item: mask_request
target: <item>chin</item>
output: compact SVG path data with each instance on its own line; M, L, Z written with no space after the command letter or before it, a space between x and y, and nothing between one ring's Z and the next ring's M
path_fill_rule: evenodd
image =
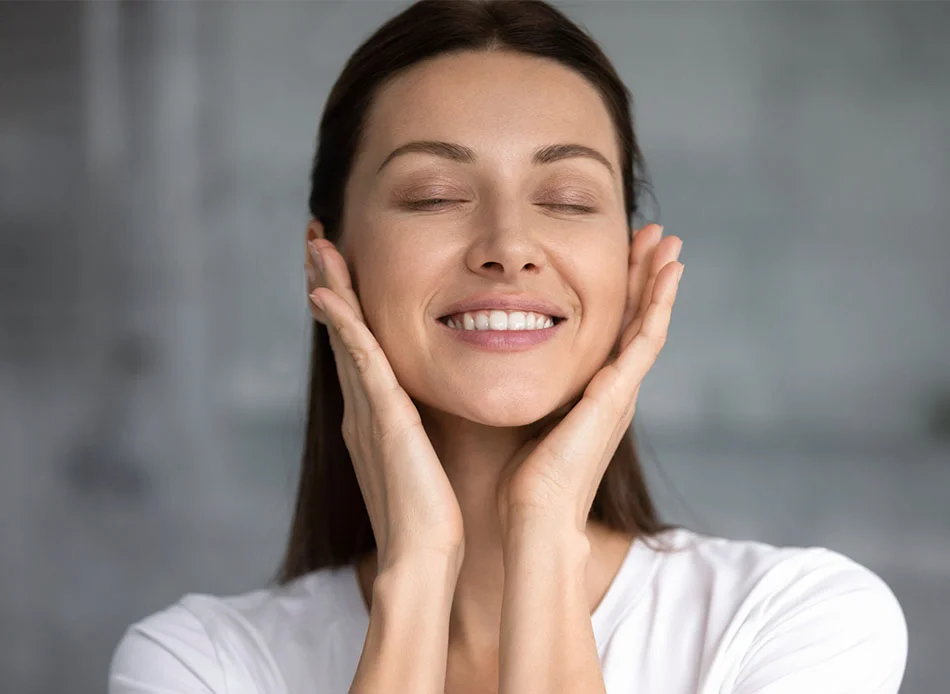
M423 400L429 407L482 425L502 428L521 427L538 422L569 401L572 397L562 389L535 383L509 383L488 388L474 386L470 383L441 389L433 398Z
M512 403L510 407L504 408L496 406L481 408L466 407L466 411L458 414L466 419L487 426L502 428L524 427L534 423L545 417L553 408L536 407L526 408L516 403Z

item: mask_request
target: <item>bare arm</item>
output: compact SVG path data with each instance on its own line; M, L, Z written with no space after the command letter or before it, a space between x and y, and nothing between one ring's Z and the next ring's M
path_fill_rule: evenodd
M387 694L400 691L422 694L443 694L445 685L449 616L458 576L459 562L450 556L434 553L407 561L402 561L380 572L374 582L369 626L361 657L349 694Z
M324 234L319 221L310 220L307 267L312 316L327 327L344 399L342 432L366 506L376 541L378 573L374 581L367 635L350 691L359 694L410 692L414 694L443 694L445 681L449 617L464 550L462 516L455 493L425 431L414 403L398 382L386 355L367 325L344 258Z
M581 398L560 420L554 419L512 456L498 489L499 519L504 535L505 587L503 596L499 679L501 694L553 693L592 694L605 692L584 580L591 549L585 528L600 482L623 436L629 431L642 379L654 362L665 341L683 264L677 261L683 241L675 236L662 239L662 226L650 225L636 232L630 251L629 287L622 328L613 354L588 383Z
M605 692L586 592L585 572L590 552L590 543L586 536L573 529L552 528L538 523L525 522L515 524L509 532L505 544L505 579L500 638L500 694L524 694L566 692L573 694L592 694Z

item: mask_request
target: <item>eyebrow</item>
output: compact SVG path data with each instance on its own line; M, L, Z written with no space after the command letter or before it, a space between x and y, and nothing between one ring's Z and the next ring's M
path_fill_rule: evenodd
M377 170L377 176L386 165L398 156L413 153L426 153L461 163L469 164L477 162L477 156L474 150L463 145L443 141L424 140L409 142L398 147L389 154ZM532 157L532 165L542 165L573 157L583 157L590 158L603 164L613 177L614 168L608 159L597 150L584 145L572 143L562 143L544 146L534 150Z

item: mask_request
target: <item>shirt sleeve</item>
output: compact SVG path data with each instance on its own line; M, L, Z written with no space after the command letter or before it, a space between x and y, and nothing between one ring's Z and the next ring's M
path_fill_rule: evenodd
M115 649L110 666L108 680L108 694L226 694L221 668L211 639L204 626L194 613L181 604L177 604L152 615L128 628Z
M902 609L888 585L873 572L841 554L825 549L815 549L796 580L769 599L763 624L741 662L732 694L897 694L903 677L907 655L907 628Z

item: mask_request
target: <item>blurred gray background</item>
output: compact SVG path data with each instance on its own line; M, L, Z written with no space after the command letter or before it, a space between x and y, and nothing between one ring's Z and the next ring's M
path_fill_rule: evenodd
M276 569L289 524L300 452L309 336L303 260L308 168L324 99L345 61L362 39L406 2L322 3L3 3L0 7L0 567L0 691L16 693L103 692L111 652L126 626L189 592L235 593L261 586ZM602 43L634 95L638 130L660 206L647 214L684 239L685 274L667 345L641 390L635 431L666 517L711 534L838 549L877 571L903 604L911 635L904 694L943 694L950 679L950 88L950 5L943 3L558 2Z

